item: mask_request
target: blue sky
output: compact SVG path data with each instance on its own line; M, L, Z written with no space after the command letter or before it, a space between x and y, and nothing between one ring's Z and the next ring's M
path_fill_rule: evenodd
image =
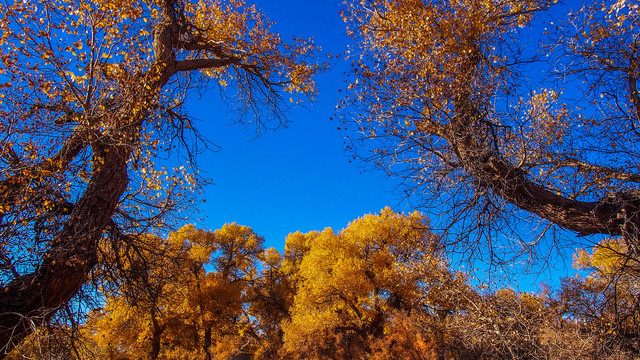
M343 73L349 69L344 60L338 60L330 71L318 77L319 94L315 103L291 109L288 113L289 126L273 131L269 131L256 139L252 131L231 124L234 120L234 113L226 111L216 90L209 91L202 97L189 99L189 111L198 121L203 134L221 148L220 152L202 154L199 161L200 169L216 184L206 188L204 195L207 201L202 207L203 223L197 225L211 229L220 228L224 223L233 222L252 227L255 232L265 237L266 245L282 250L286 234L297 231L307 232L331 227L335 230L341 230L351 221L365 214L378 212L383 207L390 206L397 211L411 211L393 191L394 183L381 172L369 171L363 172L362 163L350 163L344 148L343 135L337 130L338 122L330 119L342 93L338 91L345 87ZM322 50L337 54L345 50L349 39L340 15L341 1L258 0L253 2L276 24L272 28L286 39L293 35L306 38L313 37Z

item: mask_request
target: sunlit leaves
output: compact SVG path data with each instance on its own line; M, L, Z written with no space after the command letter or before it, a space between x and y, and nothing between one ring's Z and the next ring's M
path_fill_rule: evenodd
M270 22L257 8L242 1L74 1L19 1L1 5L0 29L0 130L3 134L0 146L0 224L2 272L0 282L4 287L21 276L39 270L41 264L80 264L84 268L72 270L82 282L95 264L97 243L108 237L117 255L120 249L146 245L150 238L146 234L138 245L125 241L140 233L162 233L191 210L205 180L196 170L196 156L209 147L183 109L187 95L207 88L207 74L216 78L239 111L260 132L272 119L284 123L282 92L289 92L300 101L310 99L315 92L313 77L323 66L316 62L317 50L311 41L292 40L288 44L270 29ZM259 240L251 240L245 254L258 252ZM63 304L57 303L45 312L52 313ZM89 253L67 255L79 248ZM64 228L70 233L61 240L59 235ZM75 225L88 231L70 230ZM206 251L200 250L199 258L206 257ZM107 274L119 271L100 269ZM64 259L68 255L79 261ZM78 289L80 283L67 288ZM58 274L47 269L47 274Z
M437 237L431 233L426 219L417 212L406 215L396 213L387 207L377 215L367 215L352 222L347 228L336 234L330 229L306 235L298 233L289 236L286 247L291 255L293 248L304 249L297 276L297 291L292 309L291 321L284 324L285 338L285 353L312 358L322 358L331 354L341 353L345 356L365 356L370 338L381 338L386 332L386 323L393 315L397 311L445 306L449 295L444 288L456 288L463 293L465 285L447 271L445 262L436 254Z

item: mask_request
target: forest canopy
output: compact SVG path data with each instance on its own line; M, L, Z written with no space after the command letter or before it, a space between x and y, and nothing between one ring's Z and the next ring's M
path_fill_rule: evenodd
M155 236L148 240L168 255L145 267L146 280L137 298L116 292L106 293L104 305L89 312L87 320L72 326L67 323L53 324L33 335L7 358L123 359L444 359L535 359L539 358L606 359L630 358L640 350L639 315L635 296L637 285L632 278L616 280L620 285L614 298L608 285L622 266L619 255L599 248L579 250L576 254L576 267L586 270L584 274L565 279L561 289L526 293L507 288L487 289L467 274L450 270L443 253L437 250L440 237L430 230L428 220L419 213L399 214L386 207L377 214L369 214L355 220L338 233L329 227L321 231L291 233L286 240L284 252L263 248L264 240L250 228L233 223L214 231L202 231L189 224L165 238Z

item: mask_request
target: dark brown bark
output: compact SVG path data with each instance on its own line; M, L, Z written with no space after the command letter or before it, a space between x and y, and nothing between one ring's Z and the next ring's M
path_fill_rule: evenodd
M487 174L480 177L481 181L499 194L502 198L524 210L531 212L564 228L574 231L581 235L606 234L614 236L624 235L625 224L629 221L637 221L640 204L640 197L636 193L622 191L592 202L584 202L565 198L527 179L527 175L524 171L513 166L506 161L497 157L490 157L480 168Z
M212 356L210 350L211 345L212 341L212 325L210 324L206 324L205 322L204 336L203 341L203 345L202 345L204 353L204 359L207 360L211 360Z
M95 152L100 152L105 162L95 173L88 185L86 190L75 206L59 235L50 249L45 255L42 263L33 273L14 279L0 294L0 345L2 349L0 355L1 359L34 330L32 326L48 321L58 309L65 305L78 291L87 278L89 271L97 261L97 246L120 198L127 186L127 161L129 157L129 149L121 145L111 145Z
M149 356L149 360L156 360L159 355L161 347L161 336L167 326L160 325L156 316L156 312L152 310L152 322L153 328L152 330L151 349Z

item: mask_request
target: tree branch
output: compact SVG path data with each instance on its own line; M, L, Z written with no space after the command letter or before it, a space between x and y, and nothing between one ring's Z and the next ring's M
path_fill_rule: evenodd
M238 64L239 60L240 59L234 57L223 59L191 59L178 61L175 67L175 72L191 71L195 70L217 68L227 66L233 64Z

